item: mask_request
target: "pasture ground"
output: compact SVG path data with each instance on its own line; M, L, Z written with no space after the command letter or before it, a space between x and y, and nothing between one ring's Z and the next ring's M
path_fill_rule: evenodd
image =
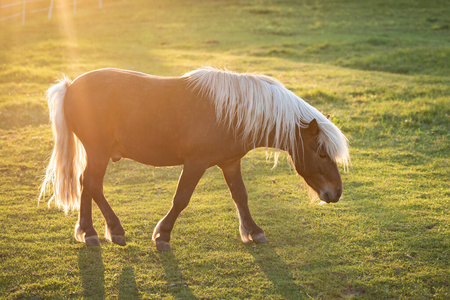
M449 131L450 87L449 7L446 1L431 0L401 1L374 0L298 1L230 1L154 0L104 1L104 9L98 9L94 0L80 1L75 17L70 8L57 11L51 21L36 13L23 27L18 20L1 21L0 29L0 298L17 299L83 298L88 299L193 299L198 298L247 299L448 299L450 295ZM179 75L203 65L212 65L238 71L256 72L274 76L333 120L349 138L352 158L350 171L343 174L344 196L336 205L320 205L309 200L307 189L284 158L274 170L263 149L252 152L243 160L243 172L254 218L266 232L270 243L263 245L245 245L240 242L235 209L219 170L212 167L200 182L188 207L180 217L173 232L172 252L159 254L150 238L157 221L168 211L181 167L153 168L125 160L110 165L105 181L105 193L125 227L128 245L123 248L103 241L101 246L89 248L76 242L72 236L77 213L67 215L37 200L39 185L52 149L52 142L44 92L62 72L73 78L89 70L104 67L118 67L161 75ZM102 235L104 222L96 207L94 213L96 229Z

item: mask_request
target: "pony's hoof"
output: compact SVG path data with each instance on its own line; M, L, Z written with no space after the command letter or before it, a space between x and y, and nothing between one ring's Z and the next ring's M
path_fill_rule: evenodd
M161 241L155 241L156 247L158 251L162 251L165 252L170 251L172 250L169 242Z
M98 236L94 230L95 235L87 236L86 238L86 233L81 227L78 222L75 227L75 229L74 236L76 240L82 243L84 243L88 246L99 246L100 244L100 240L99 242Z
M126 246L126 241L125 236L121 235L111 235L107 237L105 236L106 239L111 242L118 245L122 246Z
M126 246L126 242L125 237L124 235L117 235L111 234L111 231L108 226L106 226L105 231L105 239L115 244L122 246Z
M255 243L259 244L260 243L267 243L268 241L264 233L260 233L258 234L257 234L253 236L250 235L250 239Z
M258 233L254 235L250 234L240 223L240 231L241 239L244 244L247 244L251 242L257 243L267 243L268 241L266 237L264 232Z
M84 241L87 246L99 246L100 244L100 242L98 236L91 236L87 237L84 237Z

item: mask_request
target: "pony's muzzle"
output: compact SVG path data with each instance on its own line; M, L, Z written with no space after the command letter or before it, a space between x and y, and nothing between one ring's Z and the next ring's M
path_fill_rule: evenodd
M320 191L319 198L323 201L324 201L328 203L334 203L338 202L342 194L342 188L338 187L340 188L337 188L333 191L329 190L325 190L321 192Z

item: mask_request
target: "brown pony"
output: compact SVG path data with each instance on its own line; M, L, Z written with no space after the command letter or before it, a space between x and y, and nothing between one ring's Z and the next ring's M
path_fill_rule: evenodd
M170 250L170 235L178 215L186 207L199 180L208 168L216 165L220 167L239 213L241 238L243 242L263 243L267 241L264 232L252 219L247 202L247 195L241 174L241 159L251 150L258 147L268 147L289 152L296 170L325 202L337 202L342 194L342 184L337 163L348 164L349 156L346 138L336 126L313 107L287 89L279 82L268 76L249 74L242 74L210 68L203 68L188 73L181 77L159 77L131 71L112 69L97 70L81 75L72 82L66 77L47 91L50 114L55 141L54 149L41 190L40 199L48 189L52 189L53 195L49 202L53 201L66 212L79 208L79 218L75 228L75 239L88 245L99 245L98 235L93 226L91 209L93 198L106 220L106 239L120 245L125 245L125 232L120 221L108 203L103 192L103 180L109 160L116 161L124 157L153 166L165 166L184 165L170 211L155 227L153 236L157 249L164 251Z

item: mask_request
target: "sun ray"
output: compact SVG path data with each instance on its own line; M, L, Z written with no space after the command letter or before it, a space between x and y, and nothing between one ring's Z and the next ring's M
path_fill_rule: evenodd
M65 71L75 71L75 70L79 64L78 41L76 29L75 22L74 18L73 1L65 0L60 0L58 5L59 13L58 19L59 25L61 29L62 38L64 39L65 51L64 55Z

